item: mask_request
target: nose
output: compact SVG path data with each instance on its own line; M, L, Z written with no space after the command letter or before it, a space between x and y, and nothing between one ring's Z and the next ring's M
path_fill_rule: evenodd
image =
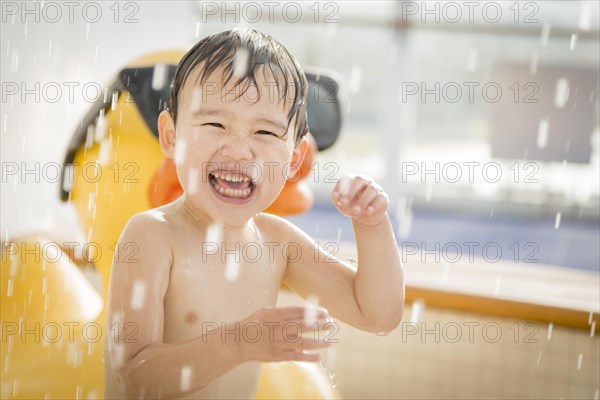
M235 135L231 135L231 137L222 140L219 147L220 149L220 154L225 157L235 160L252 160L253 154L249 144L246 138Z

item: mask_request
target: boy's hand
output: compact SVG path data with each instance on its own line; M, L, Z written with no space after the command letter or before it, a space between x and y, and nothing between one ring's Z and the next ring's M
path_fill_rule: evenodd
M332 330L336 328L325 309L316 307L286 307L284 308L262 308L240 322L242 328L247 327L249 333L248 337L252 336L252 340L248 340L244 347L248 358L252 360L264 362L295 361L306 361L313 362L320 361L320 354L304 352L329 347L338 340L333 338ZM254 332L258 330L260 326L260 334L255 339Z
M389 198L381 186L368 177L360 175L354 175L346 174L339 179L332 193L332 198L335 205L340 212L352 218L363 225L372 226L379 224L386 217L386 213L389 203Z

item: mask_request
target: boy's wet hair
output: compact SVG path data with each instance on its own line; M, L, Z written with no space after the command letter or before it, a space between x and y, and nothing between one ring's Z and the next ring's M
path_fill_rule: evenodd
M179 63L171 87L171 91L166 106L176 123L178 108L178 97L191 71L200 64L204 64L198 84L202 85L211 74L220 67L224 68L222 84L226 85L233 79L237 79L234 86L242 88L237 98L243 95L252 85L258 89L256 76L260 68L264 67L263 73L266 80L270 75L274 80L280 100L292 103L288 115L288 127L295 116L295 143L298 144L308 131L306 112L307 81L303 71L297 60L290 54L286 48L270 36L252 29L241 29L237 28L220 32L204 38L185 54ZM237 52L247 51L247 66L240 76L234 76L235 60ZM262 93L258 90L258 100Z

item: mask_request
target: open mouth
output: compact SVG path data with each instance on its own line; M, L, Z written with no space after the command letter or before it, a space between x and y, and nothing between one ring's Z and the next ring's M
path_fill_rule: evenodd
M252 195L256 186L252 178L240 172L222 171L216 171L208 174L210 183L215 192L225 201L242 202L249 199Z

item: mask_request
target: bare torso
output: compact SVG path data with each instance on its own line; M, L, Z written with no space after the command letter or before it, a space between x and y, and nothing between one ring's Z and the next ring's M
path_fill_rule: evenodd
M280 283L285 271L286 261L282 252L283 244L273 218L262 214L251 220L244 227L222 230L215 226L209 229L203 222L194 220L176 202L150 212L163 219L162 223L165 229L157 236L157 240L164 238L169 242L173 257L167 291L164 300L164 322L163 343L185 342L211 332L217 326L242 320L254 312L262 308L275 306ZM183 398L252 398L255 394L261 362L246 362L232 369L200 390ZM223 340L243 340L247 337L255 338L256 329L245 330L241 325L235 332L229 331L219 337ZM106 396L110 398L115 383L109 378L106 383Z

